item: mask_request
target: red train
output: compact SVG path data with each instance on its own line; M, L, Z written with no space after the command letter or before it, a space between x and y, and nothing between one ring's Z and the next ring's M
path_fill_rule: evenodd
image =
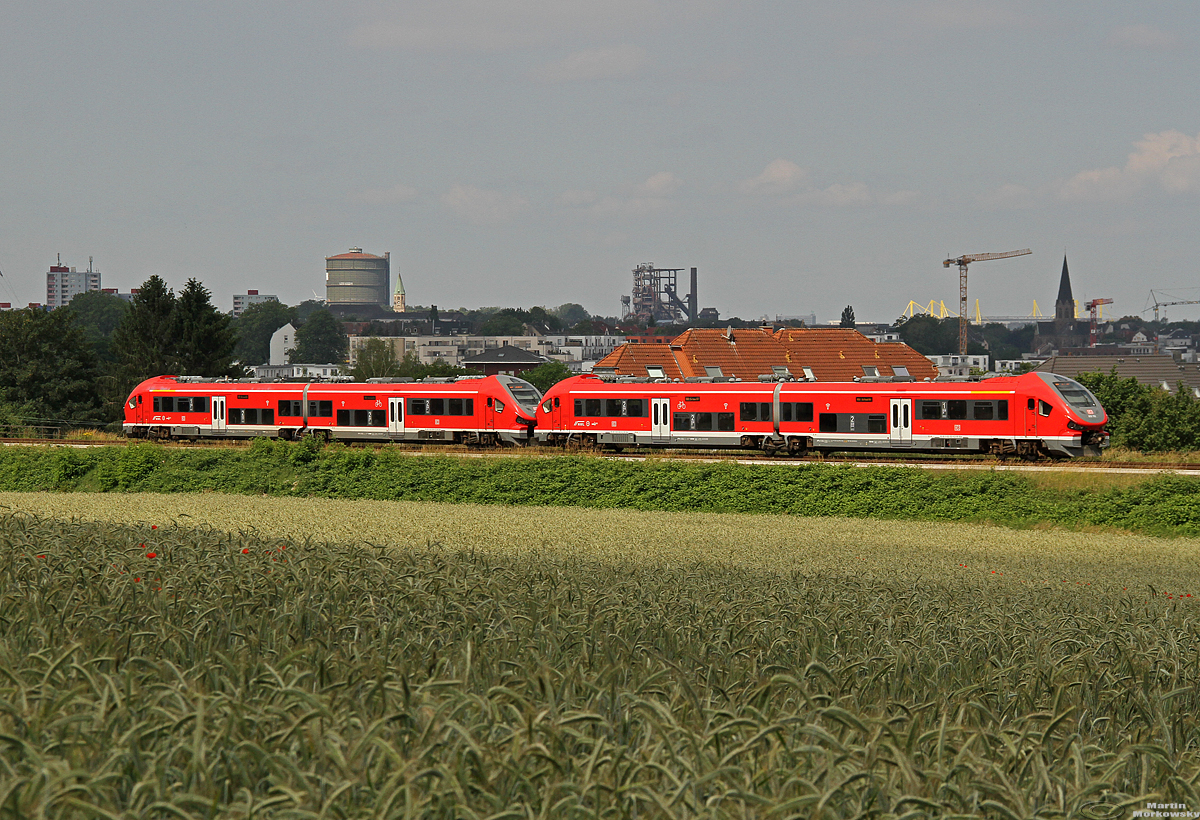
M739 447L801 455L811 451L911 451L1016 455L1027 458L1098 456L1107 442L1105 411L1092 393L1072 379L1052 374L1034 373L974 382L864 382L842 383L796 382L721 382L687 383L634 380L607 381L594 376L573 377L554 386L542 398L537 416L536 439L547 444L583 443L591 445L712 448Z
M484 445L521 444L530 442L540 393L529 383L505 374L487 377L415 382L385 381L362 383L207 382L197 377L160 376L143 381L130 395L125 405L124 434L140 438L240 438L266 436L291 439L316 434L328 440L433 441Z

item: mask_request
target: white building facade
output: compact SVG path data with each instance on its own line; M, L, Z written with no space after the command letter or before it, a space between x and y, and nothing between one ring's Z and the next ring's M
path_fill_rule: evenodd
M393 356L398 362L411 353L422 364L431 364L439 360L451 366L460 367L465 359L480 355L489 350L507 345L563 363L576 372L588 372L593 364L625 341L623 336L590 336L566 334L542 336L412 336L380 337L350 336L349 362L351 367L355 366L359 352L370 339L379 339L391 348Z

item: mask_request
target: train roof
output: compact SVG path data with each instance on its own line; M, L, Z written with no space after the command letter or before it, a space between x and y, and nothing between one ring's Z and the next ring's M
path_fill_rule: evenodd
M444 391L448 389L470 389L473 385L499 380L494 376L474 376L416 381L409 379L382 379L365 382L323 381L213 380L196 377L166 375L147 379L136 388L153 392L224 391L233 393L301 391L307 386L311 392L332 393L359 393L372 390L390 392L401 388L406 392L423 392Z
M1036 377L1031 374L1023 374L1016 376L998 376L987 379L967 381L921 381L884 379L847 382L831 382L796 380L770 381L747 381L717 378L701 381L654 380L648 379L609 379L586 375L566 380L550 389L572 392L587 392L591 390L609 391L622 388L642 392L662 391L707 393L736 391L743 393L761 392L770 394L781 382L786 393L803 392L846 392L903 394L1006 392L1017 389Z

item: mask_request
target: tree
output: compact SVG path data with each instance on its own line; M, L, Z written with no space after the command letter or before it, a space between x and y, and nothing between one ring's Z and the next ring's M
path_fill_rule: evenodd
M484 322L480 329L480 335L503 336L517 336L523 334L525 321L514 309L507 308L498 312Z
M852 306L848 305L842 312L839 327L852 329L855 328L855 316Z
M351 373L355 381L365 381L370 378L384 378L401 376L400 363L395 360L392 346L378 338L369 338L359 350L356 359L356 364Z
M297 330L295 336L296 347L291 351L289 358L290 363L339 363L345 360L348 339L341 329L341 325L327 309L321 309L313 312Z
M224 376L241 377L245 372L242 367L233 365L233 353L236 343L236 333L231 327L232 318L218 311L210 302L210 292L194 278L190 278L176 300L174 315L176 356L182 373L213 378Z
M556 360L541 364L532 369L520 374L520 378L531 383L543 393L550 389L553 385L573 375L567 366L561 362Z
M175 296L160 277L152 275L132 298L130 306L113 332L112 345L117 354L120 375L126 386L130 387L144 379L152 376L178 373L174 320Z
M97 291L90 291L75 295L65 308L75 313L85 336L99 360L112 363L116 358L116 354L111 345L112 334L128 310L129 303L114 295Z
M75 312L61 309L47 312L39 309L25 309L0 313L0 402L24 419L32 421L100 421L103 415L97 390L98 372L97 362Z
M561 320L567 326L573 326L589 320L592 318L588 311L580 305L576 303L566 303L554 309L552 313Z
M241 364L254 365L268 362L270 354L270 339L277 330L290 322L297 322L296 309L275 301L268 301L249 306L236 321L235 326L239 338L233 354Z

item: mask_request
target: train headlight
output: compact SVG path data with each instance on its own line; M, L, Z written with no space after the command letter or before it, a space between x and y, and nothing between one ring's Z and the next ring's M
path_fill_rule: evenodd
M1068 420L1067 425L1069 429L1077 431L1082 431L1085 429L1083 426L1072 420Z

